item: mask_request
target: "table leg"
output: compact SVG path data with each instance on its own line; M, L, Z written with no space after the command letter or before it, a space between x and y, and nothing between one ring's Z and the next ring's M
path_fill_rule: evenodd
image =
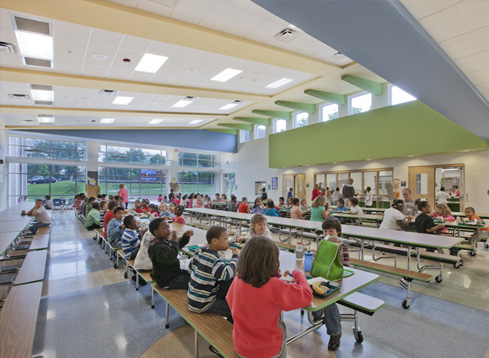
M168 329L169 327L169 304L170 303L166 302L166 319L165 328Z
M194 358L198 358L198 334L197 330L194 330Z

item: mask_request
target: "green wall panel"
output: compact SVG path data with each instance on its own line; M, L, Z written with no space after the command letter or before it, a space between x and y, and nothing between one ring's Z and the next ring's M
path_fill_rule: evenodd
M465 150L488 150L488 143L419 101L415 101L407 103L381 108L364 113L356 114L279 133L269 135L269 168L277 168L321 164L335 162L357 161L369 159L378 159L453 152ZM299 143L308 143L307 148Z

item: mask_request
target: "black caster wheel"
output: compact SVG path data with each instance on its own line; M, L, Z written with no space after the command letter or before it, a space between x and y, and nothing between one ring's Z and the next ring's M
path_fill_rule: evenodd
M474 250L473 250L469 252L470 256L476 256L477 254L478 253Z
M489 244L487 242L484 244L484 248L488 249L489 248Z
M127 270L124 274L124 278L127 279L128 279L128 275Z
M443 279L441 275L439 275L435 277L435 281L438 283L441 283Z
M152 304L151 309L154 309L155 307L155 305L153 305Z
M119 263L116 262L113 266L115 270L116 269L119 267Z
M408 309L410 306L410 301L407 300L409 299L404 299L402 303L402 306L404 309Z
M97 239L96 235L94 238L93 236L93 240L96 241Z
M358 343L362 343L364 340L364 338L362 332L359 330L357 330L353 329L353 334L355 338L355 339Z
M166 324L165 327L167 329L171 326L168 324Z
M458 269L459 268L462 266L462 261L457 261L459 262L456 262L453 264L454 268Z

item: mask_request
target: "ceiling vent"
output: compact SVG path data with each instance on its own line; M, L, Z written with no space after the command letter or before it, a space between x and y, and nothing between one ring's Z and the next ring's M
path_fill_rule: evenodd
M104 89L100 90L99 94L101 95L110 96L116 96L118 93L118 91L114 90L109 90Z
M30 86L32 90L39 90L48 91L52 91L53 89L51 85L45 85L35 84L31 84Z
M184 99L184 100L188 100L192 101L195 100L195 97L190 96L186 96Z
M295 38L302 33L303 33L303 31L296 27L292 25L291 25L281 31L277 34L276 34L274 38L280 41L284 42L288 42Z
M47 60L34 58L28 57L24 57L25 65L33 66L50 68L52 67L52 63L51 60Z
M0 53L3 54L15 54L15 48L13 44L5 42L1 42L0 40Z
M53 101L34 101L36 105L53 105Z
M28 124L37 125L39 124L37 120L27 119L21 119L20 122L23 123ZM29 151L33 151L31 150L26 150Z
M177 2L177 0L147 0L147 1L151 2L168 7L169 7L173 8Z
M8 94L8 98L14 100L28 100L30 99L29 95L23 94Z
M17 16L14 16L15 23L18 30L26 31L36 33L47 35L50 35L50 24L47 22L30 19Z

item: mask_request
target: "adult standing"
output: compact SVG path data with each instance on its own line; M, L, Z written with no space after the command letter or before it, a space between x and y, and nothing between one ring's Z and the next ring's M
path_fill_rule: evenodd
M265 204L266 200L267 202L268 196L266 192L266 188L262 188L262 193L261 198L263 203L264 202Z
M348 184L346 184L344 185L342 190L343 198L346 199L350 199L354 197L355 195L355 190L353 185L354 181L354 179L349 179Z
M120 189L118 193L118 197L119 196L123 198L124 205L125 203L125 207L127 210L129 199L129 194L127 188L126 190L124 184L120 184Z
M317 184L316 183L312 192L312 196L311 199L313 202L316 198L316 197L320 196L320 194L319 185Z
M412 198L412 193L410 189L405 187L402 191L402 195L404 200L404 207L403 211L402 211L404 215L411 216L415 217L417 213L417 207L416 209L415 199Z
M43 204L43 199L37 199L33 208L29 211L27 213L28 216L35 216L36 223L33 224L29 229L34 236L40 227L45 227L50 226L51 220L49 215L46 209Z
M380 229L398 230L402 230L402 229L407 226L411 223L413 216L407 216L406 218L402 212L404 208L404 200L394 200L391 207L385 211L383 220L381 224Z

